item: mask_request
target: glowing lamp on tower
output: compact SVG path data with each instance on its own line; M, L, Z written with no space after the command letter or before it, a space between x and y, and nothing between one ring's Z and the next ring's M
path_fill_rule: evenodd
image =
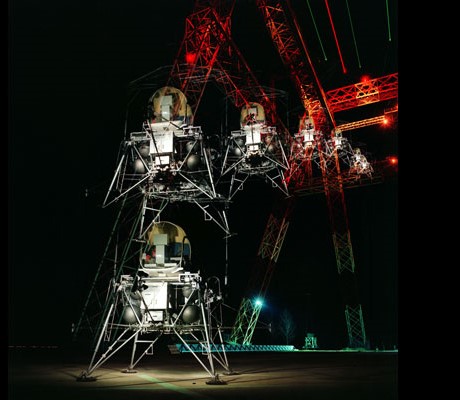
M194 64L196 60L196 53L192 53L188 52L187 54L186 52L185 59L187 64Z
M388 156L388 161L390 165L392 165L396 166L398 163L398 158L395 156L390 156L389 158Z

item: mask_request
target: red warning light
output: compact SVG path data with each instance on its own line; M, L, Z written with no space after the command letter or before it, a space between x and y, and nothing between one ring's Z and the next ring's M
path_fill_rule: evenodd
M365 83L370 81L371 79L369 75L362 75L360 81L361 79L361 83Z
M397 165L398 163L398 158L395 156L392 156L388 157L388 160L391 165Z
M382 115L381 124L381 126L385 128L392 127L394 123L394 119L392 115L387 114L383 114L385 115Z
M196 53L186 53L185 58L187 64L194 64L196 60Z

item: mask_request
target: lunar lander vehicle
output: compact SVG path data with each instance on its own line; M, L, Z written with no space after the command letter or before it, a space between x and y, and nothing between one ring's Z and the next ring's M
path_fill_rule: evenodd
M315 164L318 177L321 170L321 160L325 160L327 166L332 163L336 162L334 155L336 153L340 167L347 171L347 176L358 180L363 174L371 178L373 171L372 165L362 152L360 148L353 148L350 142L344 137L340 129L335 129L333 137L326 139L321 131L315 130L312 119L305 115L300 119L298 133L295 134L290 147L290 156L289 161L290 167L286 181L298 181L302 179L298 175L307 176L313 175L312 164Z
M235 195L237 191L242 189L244 183L249 177L254 176L262 178L271 181L272 185L280 189L286 194L288 194L286 185L284 179L284 172L289 169L289 164L284 149L283 144L276 130L276 127L271 127L266 124L265 113L263 106L255 101L246 105L241 109L240 120L240 130L232 131L227 140L227 144L223 162L221 176L231 176L229 195L230 200Z
M186 235L181 227L170 222L159 222L152 225L145 235L145 240L140 253L139 267L136 273L122 274L111 282L110 295L110 302L89 367L76 379L80 381L95 381L92 373L110 359L124 347L131 344L132 348L129 366L122 372L129 373L136 373L135 367L145 356L153 354L153 347L162 335L175 335L211 377L207 384L224 384L216 370L216 364L223 368L225 373L231 373L227 359L221 331L221 299L220 288L215 279L204 282L199 272L191 272L191 247ZM202 352L193 351L198 343Z
M150 117L143 123L142 130L138 132L131 132L122 145L121 157L109 191L105 200L105 204L109 204L134 190L140 190L148 197L173 201L183 201L218 200L220 196L216 191L214 182L215 178L215 169L212 164L211 155L213 151L206 143L200 126L192 126L192 112L183 93L178 89L167 86L159 89L152 95L149 101L150 107Z

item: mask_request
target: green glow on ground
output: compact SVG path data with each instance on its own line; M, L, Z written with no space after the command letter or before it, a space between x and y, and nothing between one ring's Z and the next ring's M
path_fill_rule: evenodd
M200 395L189 390L172 384L170 383L164 382L158 379L145 374L139 374L138 376L146 380L156 384L160 386L162 388L178 392L182 394L194 397L199 397ZM149 387L144 389L150 389L151 391L152 387Z

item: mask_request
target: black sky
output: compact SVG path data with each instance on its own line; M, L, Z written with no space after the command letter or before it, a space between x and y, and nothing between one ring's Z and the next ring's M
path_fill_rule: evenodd
M85 0L72 2L15 0L9 3L9 59L8 187L9 341L10 345L63 342L70 336L70 326L78 317L113 222L113 211L99 208L101 196L105 195L116 164L118 147L123 138L128 83L151 71L173 63L184 33L185 18L193 9L193 1L129 1ZM262 317L269 319L286 307L297 317L300 339L307 328L317 334L320 346L341 346L345 328L339 295L332 239L324 194L301 198L287 236L267 298L268 306ZM398 188L395 181L346 191L352 241L368 332L374 346L397 344ZM397 14L395 1L389 1L392 42L388 42L385 1L378 5L363 0L350 3L362 68L358 67L346 10L335 4L335 21L349 73L343 74L323 6L315 5L317 22L329 60L324 60L305 2L293 2L325 90L355 83L363 72L375 77L397 72ZM229 214L230 225L237 234L230 242L229 277L233 307L238 307L238 288L242 286L257 250L274 198L273 189L256 182L253 187L238 196ZM238 1L234 14L233 38L263 85L275 82L278 88L290 91L287 109L300 114L299 103L258 15L254 1ZM189 215L182 225L190 237L196 259L204 271L218 271L224 260L223 249L220 231L210 223L194 223L201 216ZM371 127L350 132L349 139L355 143L364 143L376 160L397 152L397 131ZM203 99L196 122L204 128L217 129L207 117L224 102L209 95Z

